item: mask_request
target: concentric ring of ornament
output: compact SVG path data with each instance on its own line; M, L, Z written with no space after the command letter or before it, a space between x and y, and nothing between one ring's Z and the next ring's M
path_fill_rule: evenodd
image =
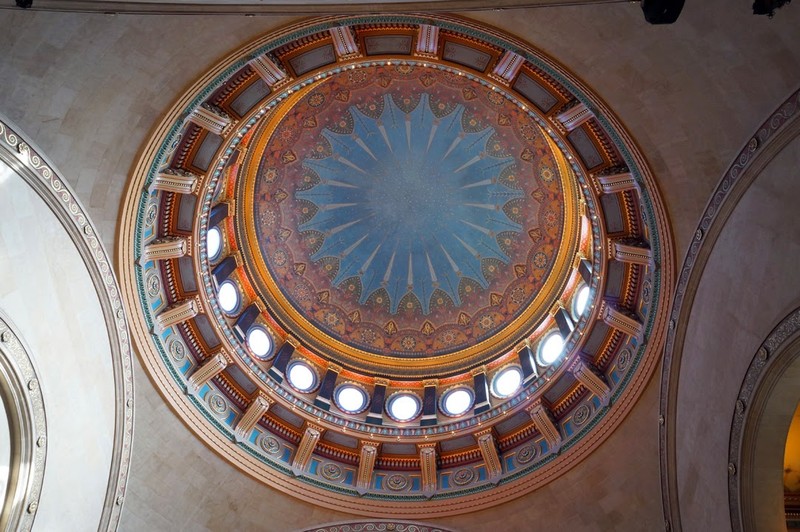
M237 233L246 269L275 319L316 352L362 371L409 377L452 373L495 357L535 330L553 303L561 296L571 271L579 239L577 185L573 170L535 112L508 91L450 66L410 60L399 62L367 60L325 72L307 86L300 86L243 141L247 152L237 184Z
M291 494L327 506L380 515L442 516L494 505L527 492L575 464L569 457L575 452L583 456L600 443L629 410L654 367L665 323L656 311L664 306L672 281L671 242L660 202L647 168L622 129L598 100L562 69L518 41L463 20L444 17L393 16L389 17L337 17L304 23L264 39L235 54L193 87L165 119L136 169L123 212L121 246L131 245L136 265L123 271L126 299L131 308L139 308L134 329L145 367L162 386L162 393L191 428L214 449L253 476ZM508 326L509 338L476 355L464 365L450 367L451 374L442 382L421 379L441 375L429 367L419 370L416 381L395 380L415 368L416 358L389 357L365 350L366 356L352 352L343 369L331 371L323 352L306 336L287 333L286 322L275 309L289 309L291 305L269 307L254 305L259 296L247 265L253 257L248 257L242 268L242 235L233 230L231 220L214 216L214 225L222 228L226 257L209 264L205 248L211 208L234 197L229 177L242 163L244 150L238 151L267 120L277 126L299 99L314 92L314 83L344 72L390 66L385 56L373 59L341 54L343 34L356 35L355 49L366 45L366 38L382 31L411 34L409 53L404 60L409 66L464 74L470 81L491 88L510 70L513 81L515 54L549 91L561 112L526 109L555 153L563 154L565 169L560 176L572 174L581 190L581 238L590 239L589 253L574 259L575 248L563 255L564 264L584 267L581 277L590 287L593 300L565 338L565 354L535 377L526 379L520 389L506 398L488 397L488 410L450 420L438 418L435 425L425 426L429 414L404 425L385 420L382 426L367 421L376 409L356 415L340 416L293 392L288 384L275 378L270 366L283 359L281 348L291 342L296 352L289 363L303 359L322 381L339 372L338 379L318 388L335 390L335 384L352 380L364 386L369 394L376 393L378 381L387 383L386 398L407 389L419 397L433 384L436 394L463 384L472 386L473 373L485 375L489 383L500 368L516 364L530 341L532 349L555 324L550 312L557 313L561 307L543 304L542 321L531 319L528 327ZM567 393L573 398L552 404L549 415L569 424L574 411L581 426L565 427L559 455L553 455L534 426L526 430L530 436L503 449L499 458L509 468L503 471L503 482L475 481L466 488L441 483L443 478L465 469L455 458L452 466L442 466L435 490L422 497L419 482L408 482L398 493L398 479L413 478L384 465L372 472L370 486L356 488L353 461L358 462L359 456L334 464L344 472L334 483L322 473L331 456L353 452L331 442L345 435L362 442L426 444L461 436L494 427L501 438L507 435L497 421L519 415L531 425L530 416L521 409L540 404L532 402L574 368L577 350L583 349L598 324L613 324L607 313L615 311L608 299L603 276L608 259L613 256L603 223L603 211L614 206L599 203L599 194L615 194L624 226L615 233L627 238L646 233L655 269L637 265L624 267L626 293L620 295L639 315L641 331L635 334L636 320L628 323L630 333L609 332L591 361L608 374L610 408L589 408L590 418L584 419L587 405L598 399L575 384ZM275 90L233 125L233 131L221 130L222 143L206 175L199 180L199 197L194 210L199 221L191 228L192 256L177 255L159 260L140 260L140 255L171 248L169 229L182 231L176 221L178 210L185 210L185 192L159 191L155 176L173 164L185 170L184 156L194 157L203 137L182 121L187 116L210 119L200 104L226 94L242 95L242 86L236 84L248 78L247 63L263 56L295 68L295 61L310 48L331 37L336 47L332 65L306 71ZM252 358L242 336L253 316L251 309L261 309L256 322L274 338L277 354L265 361ZM413 294L419 304L413 309L423 316L431 312L431 299L422 294L428 280L416 277L413 266L406 269L407 290L387 299L388 314L401 313L403 298ZM305 468L291 462L298 444L284 436L297 429L300 418L302 439L332 430L342 434L320 442L322 455L312 448L310 459L316 466ZM445 36L439 42L453 48L427 61L411 53L417 38L433 26ZM232 316L226 316L217 304L215 287L233 275L243 301ZM451 51L471 44L487 50L488 62L482 74L458 65ZM397 364L395 379L373 379L374 374L355 373L348 366L386 358ZM554 296L569 308L580 283L576 272L567 267L562 279L554 281ZM247 418L244 411L265 404L264 394L268 399L268 413L240 438L238 423ZM333 234L332 247L314 257L322 264L336 257L339 269L348 262ZM304 200L315 213L301 223L314 223L314 215L338 203L294 195L294 200ZM190 263L197 271L198 294L194 297L180 275ZM497 93L536 99L531 91L511 83ZM386 186L381 193L394 202L403 202L403 187ZM147 292L144 280L154 273L161 279L157 297ZM186 345L186 355L180 358L169 356L168 345ZM646 302L640 299L641 277L652 287ZM315 138L335 143L346 140L329 132ZM424 358L443 358L464 353L443 350ZM418 211L420 223L430 220L430 204ZM181 186L182 173L165 179L175 187ZM586 159L593 148L600 161L589 164ZM609 193L601 191L605 176L611 176ZM383 115L376 114L371 125L379 130ZM362 148L351 135L347 150ZM246 379L257 392L245 391L240 382ZM530 259L530 265L544 264L535 253ZM626 354L625 364L614 364L621 352ZM239 218L243 202L232 201ZM333 285L344 286L347 279L333 278ZM202 389L191 387L206 374ZM366 285L369 268L358 277ZM346 107L351 118L361 110ZM580 126L588 111L591 124ZM472 249L476 242L459 236ZM339 225L328 225L324 231L331 233ZM363 488L370 497L355 497ZM482 279L477 274L471 278L480 286ZM474 367L481 360L487 361L486 367ZM628 314L618 314L611 317L622 320ZM359 240L351 235L349 247ZM403 108L394 100L388 105ZM297 476L287 475L290 466ZM527 341L518 346L513 339ZM490 246L490 240L477 241ZM375 146L364 142L371 151ZM154 268L161 261L163 269Z

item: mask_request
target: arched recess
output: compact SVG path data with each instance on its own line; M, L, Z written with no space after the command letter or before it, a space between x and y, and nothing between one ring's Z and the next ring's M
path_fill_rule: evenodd
M0 465L0 530L29 530L35 518L42 486L46 456L47 429L43 396L39 384L39 376L29 349L9 318L0 310L0 416L5 434L0 444L4 451Z
M0 279L0 307L18 326L11 334L24 336L39 376L25 380L25 391L40 389L48 417L46 438L37 430L35 445L47 450L47 462L39 496L25 504L25 513L36 516L35 529L81 529L116 530L119 521L128 475L133 427L133 380L127 320L112 267L96 229L71 187L34 144L0 113L0 213Z
M729 456L729 496L732 530L785 530L782 472L787 433L800 395L800 308L784 319L766 339L753 358L739 392L731 428Z
M734 412L737 392L753 353L774 323L790 309L797 306L797 277L789 271L797 250L793 236L799 229L791 200L800 130L800 91L796 91L770 116L746 143L716 188L703 214L680 271L669 323L661 385L659 428L662 496L666 528L670 530L693 529L728 520L727 428L723 428Z

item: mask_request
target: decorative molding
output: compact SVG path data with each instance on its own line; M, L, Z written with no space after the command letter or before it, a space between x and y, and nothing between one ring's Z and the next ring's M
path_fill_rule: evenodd
M764 393L770 393L775 382L769 377L777 377L782 373L786 366L796 360L798 353L796 349L790 349L791 345L796 342L800 333L800 307L783 319L773 330L763 342L750 363L737 396L734 414L732 419L728 453L729 467L728 488L730 516L733 532L754 529L753 508L743 502L742 497L751 490L743 489L744 478L754 465L745 462L749 449L745 441L749 427L752 431L752 418L758 402L757 395L762 395L761 400L765 399Z
M146 309L137 325L144 366L166 384L162 392L188 426L215 451L255 478L291 495L329 507L348 507L354 511L387 516L434 516L451 515L489 507L530 492L579 463L571 457L584 456L601 444L631 409L656 365L666 321L656 311L644 316L643 332L647 341L632 353L631 368L615 388L614 408L597 410L590 422L568 441L560 455L541 458L507 476L495 486L478 483L451 496L425 501L416 494L370 492L369 497L355 498L353 489L329 485L310 473L294 478L248 451L247 446L233 446L228 430L208 430L214 422L204 408L176 395L172 379L180 382L181 376L159 374L158 365L168 356L160 345L154 345L146 332L153 320L152 312ZM665 213L651 174L634 144L600 100L568 73L521 42L461 18L397 15L380 19L381 23L418 24L434 23L446 31L459 31L469 38L484 39L496 48L515 51L534 67L541 68L568 92L591 102L598 122L642 185L640 208L653 242L654 256L664 267L653 276L652 309L662 308L670 298L672 282L672 243ZM252 365L248 353L236 347L236 364L246 372L250 370L262 378L255 383L275 395L281 405L292 408L301 417L315 419L328 430L340 430L388 443L398 436L408 442L419 443L424 439L439 440L452 437L450 432L472 433L477 426L493 424L504 415L521 411L534 396L530 385L512 399L495 401L482 413L432 427L373 425L355 420L342 421L336 412L322 412L275 381L256 364ZM299 39L325 32L334 26L369 24L374 18L364 17L328 17L300 23L278 33L262 38L231 55L190 89L167 115L157 131L164 131L162 141L181 131L173 125L218 87L224 76L233 74L246 65L247 59ZM120 244L120 264L127 281L126 295L135 306L143 289L137 271L128 271L130 251ZM155 159L143 156L134 170L129 190L139 190L153 175ZM136 227L137 199L132 199L123 208L119 242L131 240L128 234ZM224 334L224 342L235 341L218 314L212 298L205 311ZM153 139L143 153L159 158L165 145ZM542 379L565 373L561 363L541 375ZM603 228L593 224L594 237L603 239ZM225 167L217 165L204 179L209 180ZM268 112L265 107L253 110L253 117ZM572 168L583 176L579 163L573 161ZM207 212L201 204L197 209L201 217ZM568 347L579 346L580 338ZM228 142L236 142L236 136L231 135ZM137 235L132 240L143 244Z
M10 467L5 475L5 498L0 500L0 530L31 530L36 515L44 477L47 449L47 429L44 399L39 383L40 379L36 371L35 360L11 321L0 310L0 404L4 404L11 438L9 463Z
M681 267L669 317L669 325L666 337L662 369L659 414L664 421L659 427L659 449L664 519L668 527L677 532L681 527L676 470L675 440L678 378L680 373L682 352L689 316L703 271L722 228L741 198L763 168L785 146L800 133L800 90L797 90L762 124L741 150L716 187L704 211Z
M450 532L450 530L437 526L414 522L369 519L365 520L331 523L312 528L304 529L303 532L382 532L386 531L397 532Z
M0 114L0 157L17 170L19 174L44 200L70 235L87 268L98 295L108 333L111 351L115 394L114 420L115 424L109 479L98 530L117 530L124 500L129 471L133 433L134 399L132 360L129 327L120 289L111 263L93 224L89 219L85 209L62 175L31 141L26 138L4 115Z

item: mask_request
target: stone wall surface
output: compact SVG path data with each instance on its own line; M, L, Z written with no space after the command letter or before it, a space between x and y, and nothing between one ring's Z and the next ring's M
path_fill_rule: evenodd
M711 191L753 131L800 83L800 11L793 5L781 10L773 20L750 15L748 2L689 2L677 24L661 27L646 25L637 3L473 13L467 15L511 32L549 53L586 82L617 114L642 149L659 181L674 228L678 259L682 257ZM3 11L0 17L0 109L36 141L67 178L88 209L109 250L113 244L122 192L139 150L157 121L185 88L229 51L287 22L288 18L112 16ZM348 517L295 500L238 473L195 439L170 411L137 364L136 419L132 472L121 526L122 530L286 530L344 519ZM440 520L443 526L464 530L521 529L559 527L571 530L654 530L663 527L659 487L657 427L658 379L652 380L632 414L590 458L541 490L492 510ZM698 357L719 360L720 349L710 343L698 347Z
M682 521L703 529L730 522L728 507L728 452L730 428L738 393L747 370L760 345L779 321L800 305L800 278L797 274L797 265L800 261L800 223L798 219L796 199L800 191L800 137L796 137L762 171L737 205L719 237L703 273L693 307L684 345L678 392L677 443L677 469ZM776 471L775 479L778 486L782 482Z

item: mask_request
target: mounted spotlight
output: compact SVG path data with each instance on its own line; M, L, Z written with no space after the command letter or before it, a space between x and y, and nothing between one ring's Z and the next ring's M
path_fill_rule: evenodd
M16 6L25 9L32 7L33 0L16 0Z
M646 21L652 24L673 24L678 18L684 5L684 0L642 0L641 5Z

